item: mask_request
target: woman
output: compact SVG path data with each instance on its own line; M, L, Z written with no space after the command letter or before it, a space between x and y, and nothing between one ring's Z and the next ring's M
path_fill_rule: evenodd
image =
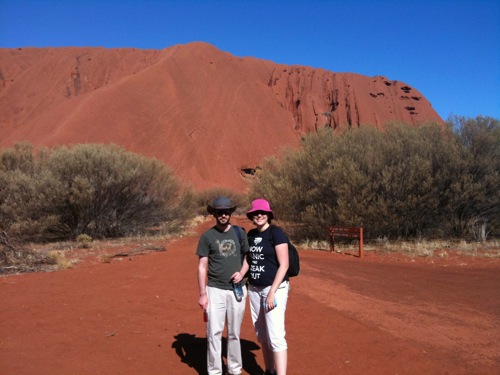
M285 316L289 287L287 272L289 264L287 238L283 231L279 228L271 225L271 221L274 217L269 202L263 199L257 199L252 202L252 207L247 213L247 217L252 221L256 228L249 231L248 236L250 250L249 254L237 276L238 279L249 270L249 282L248 297L250 301L252 319L257 339L261 343L266 369L266 375L285 375L287 370L287 343L285 337Z

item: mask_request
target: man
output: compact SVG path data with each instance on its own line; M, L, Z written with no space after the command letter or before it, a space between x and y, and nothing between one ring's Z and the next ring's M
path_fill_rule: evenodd
M243 297L238 296L239 303L233 286L243 280L244 272L248 271L242 268L243 259L249 250L247 235L242 228L230 226L230 218L236 207L232 205L229 197L217 197L212 204L207 206L207 210L216 220L216 225L203 233L199 241L196 253L199 257L198 270L199 298L198 303L205 312L207 320L207 369L209 375L221 375L223 370L222 363L222 334L226 320L228 326L227 349L227 369L229 374L237 375L242 373L242 361L240 339L240 330L245 308L247 293L246 286L243 286Z

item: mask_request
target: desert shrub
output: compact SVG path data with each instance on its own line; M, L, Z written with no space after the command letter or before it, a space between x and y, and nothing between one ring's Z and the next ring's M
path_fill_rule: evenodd
M196 212L200 215L208 215L207 210L207 205L212 203L214 199L220 196L225 196L231 199L232 204L236 205L237 207L234 214L242 214L247 211L248 202L245 194L238 193L232 190L224 188L212 188L210 189L203 190L195 194L195 200Z
M299 151L286 151L282 159L274 158L267 159L256 175L256 179L250 190L250 197L261 196L268 198L283 220L303 224L295 227L295 235L303 239L320 239L325 237L326 229L330 225L363 226L367 237L414 237L443 235L447 229L446 224L454 212L456 203L464 194L463 189L468 178L462 175L465 167L464 151L450 130L434 123L415 127L403 124L391 124L382 132L372 127L353 128L342 132L334 132L328 129L306 136Z
M190 190L183 187L168 168L155 159L146 158L126 151L121 147L88 144L40 151L36 158L26 157L33 151L24 145L21 152L17 149L3 151L0 157L0 228L24 237L41 237L45 239L72 239L83 233L93 237L114 237L144 232L148 227L160 225L167 221L187 220L192 214L184 205ZM22 160L34 160L32 168L20 167L30 164Z
M175 205L171 206L167 211L166 219L162 221L158 227L158 234L172 234L182 232L191 224L191 220L196 214L195 192L189 186L183 186L179 192L175 199Z
M139 156L116 146L105 147L100 145L81 145L70 148L59 148L54 150L47 162L47 167L64 188L60 197L58 211L61 217L60 225L52 230L74 237L79 234L85 233L95 237L113 237L142 232L150 226L158 225L165 220L177 218L179 214L178 206L181 189L179 182L165 166L156 160Z
M56 223L58 219L52 208L53 200L56 196L52 192L56 189L57 183L48 171L40 169L32 154L33 150L30 144L20 144L11 149L4 150L0 155L0 229L8 232L13 236L21 238L30 238L35 240L43 238L43 233L46 228Z
M29 143L25 142L21 142L14 145L12 149L7 149L2 151L0 155L0 171L20 171L27 174L32 174L35 169L35 160L33 152L33 146Z
M449 126L454 132L459 142L464 147L463 176L461 189L462 195L457 197L454 203L455 207L450 225L452 230L459 235L468 235L484 241L489 233L494 236L499 236L500 200L500 121L490 117L479 116L475 118L468 118L451 115L447 122Z

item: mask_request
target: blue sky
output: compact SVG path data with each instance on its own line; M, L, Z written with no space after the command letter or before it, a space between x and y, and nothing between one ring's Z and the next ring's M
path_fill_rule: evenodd
M85 46L110 48L129 47L147 49L161 49L194 41L204 41L236 56L250 56L283 64L311 66L337 72L351 72L371 76L381 75L413 86L425 96L445 121L450 115L473 117L480 115L500 118L500 0L447 0L439 1L401 0L329 1L323 0L255 1L147 0L98 1L48 0L0 0L0 48Z

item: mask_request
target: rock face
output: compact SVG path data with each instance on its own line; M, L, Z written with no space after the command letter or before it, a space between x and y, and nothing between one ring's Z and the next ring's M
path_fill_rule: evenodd
M443 122L427 100L415 89L403 83L382 77L369 77L351 73L339 73L299 66L288 66L254 58L237 58L208 44L198 42L157 50L87 48L46 48L0 49L0 147L11 147L15 142L26 141L38 146L85 143L119 144L131 151L164 161L184 182L189 182L197 189L223 187L243 191L247 187L245 173L254 170L264 157L276 154L284 146L296 147L303 134L325 127L336 129L365 125L381 128L388 122L401 121L417 125L423 122Z

